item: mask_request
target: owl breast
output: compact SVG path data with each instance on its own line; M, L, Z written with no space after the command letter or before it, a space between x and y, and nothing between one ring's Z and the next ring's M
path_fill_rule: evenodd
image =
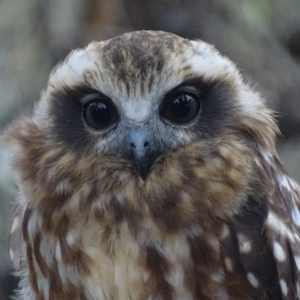
M81 178L69 176L67 181L57 183L50 198L56 203L61 203L51 211L40 206L38 211L29 211L25 233L25 238L29 244L28 254L38 253L40 258L30 265L35 271L37 267L46 272L40 277L36 277L38 293L43 293L50 271L53 267L59 275L47 284L53 285L53 296L58 298L78 294L78 290L84 290L85 299L227 299L224 263L221 251L222 241L229 235L229 221L243 204L253 180L254 170L249 156L251 152L238 140L231 141L227 140L216 145L211 150L205 143L197 143L173 152L156 163L145 182L129 169L120 172L117 167L110 166L109 172L93 162L83 164L75 155L76 164L69 163L72 157L68 157L68 174L77 174L76 169L80 166L81 174L86 180L82 186L76 185ZM41 236L41 230L47 230L49 237ZM41 253L35 247L38 243Z

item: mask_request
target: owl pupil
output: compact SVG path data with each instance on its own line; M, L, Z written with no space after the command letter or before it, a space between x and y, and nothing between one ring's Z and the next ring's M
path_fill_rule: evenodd
M83 115L84 119L87 124L88 125L94 129L98 129L102 130L105 129L114 123L118 120L118 114L116 109L114 105L108 100L99 99L89 102L83 106Z
M192 101L191 97L187 95L181 95L173 101L171 108L172 113L173 115L181 118L189 114L191 105L190 101Z
M167 97L167 99L162 109L161 113L164 118L171 122L179 125L182 124L186 124L194 120L197 116L200 109L200 100L199 96L193 93L185 91L180 91L174 93Z
M92 117L96 122L104 124L108 122L110 120L111 114L107 106L103 103L93 103L90 108Z

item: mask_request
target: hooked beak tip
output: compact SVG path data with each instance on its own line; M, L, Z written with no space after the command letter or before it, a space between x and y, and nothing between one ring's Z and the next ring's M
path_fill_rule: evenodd
M134 160L136 168L138 174L141 178L144 182L148 174L151 164L148 163L145 157L138 157L134 155Z

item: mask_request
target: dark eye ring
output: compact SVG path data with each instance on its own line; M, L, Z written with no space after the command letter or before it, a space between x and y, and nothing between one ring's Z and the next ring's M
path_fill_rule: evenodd
M178 125L187 124L193 121L197 116L201 108L200 96L195 93L188 91L176 91L168 95L163 106L161 110L161 114L164 118L173 123Z
M119 118L118 112L116 108L110 99L103 98L96 96L89 101L83 105L83 117L87 125L94 129L99 130L103 130L109 128L112 124L116 123Z

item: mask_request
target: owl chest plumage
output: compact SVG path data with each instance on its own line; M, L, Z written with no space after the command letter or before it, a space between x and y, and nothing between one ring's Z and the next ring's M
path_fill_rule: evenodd
M133 230L129 225L125 219L119 225L112 228L87 222L73 227L66 226L56 238L50 239L43 236L37 231L31 231L36 222L41 222L34 214L27 217L25 212L25 224L29 231L24 230L25 236L28 274L33 294L26 299L109 299L113 300L124 299L218 299L248 299L251 289L249 282L238 273L233 274L233 270L237 270L237 261L230 244L226 240L230 234L230 227L224 222L219 222L218 227L211 227L203 228L200 224L194 225L188 230L168 234L162 230L150 219L139 223L139 230ZM234 294L234 290L242 287L243 292ZM231 283L237 284L230 293ZM82 232L78 231L78 227L83 228Z
M48 240L36 233L32 241L34 246L27 248L27 255L35 254L31 264L29 259L29 271L35 274L36 285L36 293L42 297L52 299L70 299L67 297L78 297L78 290L82 291L82 299L217 299L228 299L225 281L225 272L220 251L220 239L225 238L228 233L228 227L219 222L218 228L212 227L203 228L200 224L194 224L190 228L167 234L166 228L160 228L150 216L144 215L141 220L136 220L138 228L133 228L125 217L118 225L109 226L100 222L96 227L94 222L81 223L62 231L58 239ZM28 219L28 229L34 221L34 213ZM29 235L24 237L30 239Z
M172 155L172 163L166 161L159 163L144 183L129 170L121 172L112 165L109 172L96 165L96 160L86 161L70 154L56 161L56 167L66 171L57 178L52 177L53 171L50 167L43 169L42 176L30 165L24 165L19 206L21 213L15 220L22 220L21 249L22 294L24 299L154 299L208 299L264 299L268 290L275 295L280 293L275 260L267 238L263 231L265 223L274 227L270 214L268 218L266 203L261 199L263 192L258 184L254 194L250 195L256 182L252 181L254 168L242 144L236 144L232 148L232 142L225 141L207 155L202 145L193 145L195 156L189 155L189 161L180 150ZM274 278L262 279L265 273L260 261L264 263ZM49 164L49 153L38 162ZM275 258L283 260L276 247ZM282 270L289 270L283 265Z
M72 183L71 179L60 182L47 196L52 201L57 202L56 196L62 201L67 199L68 208L50 211L49 207L37 206L35 210L27 209L24 216L23 229L24 240L27 246L27 257L31 283L35 292L43 299L66 299L71 297L78 299L228 299L225 276L224 256L221 252L222 242L229 234L230 215L240 206L235 204L238 197L242 203L244 192L243 185L246 179L241 180L239 185L228 187L232 175L232 181L244 168L239 161L233 166L231 172L219 174L219 181L201 182L202 178L211 172L216 173L227 162L218 155L209 158L211 162L200 167L187 162L184 172L175 168L160 170L145 184L135 179L120 179L110 187L111 181L107 180L105 187L101 186L102 191L99 195L92 181L87 181L69 196L68 192ZM183 177L188 177L189 186L185 188ZM219 207L215 206L211 201L220 201ZM80 290L82 298L76 298ZM49 232L44 237L42 232Z
M189 233L183 232L170 235L165 234L150 220L140 224L140 231L138 235L132 234L132 230L125 221L118 229L117 238L107 242L112 244L108 246L100 245L89 252L94 262L91 273L85 284L90 287L89 292L94 293L96 299L195 299L226 299L227 292L224 283L225 274L221 267L218 237L211 232L207 237L200 237L203 233L201 226L194 226Z
M204 144L198 143L176 151L157 164L145 182L133 173L132 168L121 166L122 171L114 164L107 162L99 164L99 157L89 159L69 153L62 155L61 150L54 150L38 154L30 148L24 154L19 165L21 169L22 221L22 237L26 245L23 254L26 258L26 264L22 269L28 276L23 285L30 287L21 291L30 294L26 299L48 299L237 299L243 299L241 295L227 297L226 263L229 270L233 268L233 261L222 254L222 242L230 234L229 222L246 200L253 174L252 162L249 158L249 150L238 140L228 141L223 140L215 146L213 151ZM249 289L249 284L245 278L236 284ZM32 155L29 165L27 158Z

